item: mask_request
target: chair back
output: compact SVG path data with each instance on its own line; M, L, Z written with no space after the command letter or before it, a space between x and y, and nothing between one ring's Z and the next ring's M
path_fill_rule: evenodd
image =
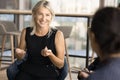
M4 25L3 26L0 22L0 35L2 35L6 33L6 31Z
M65 40L67 37L68 39L70 35L72 30L72 26L56 26L56 28L62 31L64 35Z
M5 28L7 32L13 32L18 31L16 25L15 26L14 22L8 21L0 21L1 24L4 25Z

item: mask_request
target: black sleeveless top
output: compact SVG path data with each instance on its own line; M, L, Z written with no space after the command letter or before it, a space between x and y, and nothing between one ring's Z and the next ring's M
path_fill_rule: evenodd
M56 54L55 43L55 35L57 31L57 29L51 29L50 35L48 35L48 33L44 36L38 36L34 34L35 35L30 35L30 34L32 30L32 29L33 28L29 27L27 28L26 29L26 38L25 36L26 43L26 47L27 51L26 51L28 55L28 56L27 60L20 65L22 67L20 67L22 71L29 73L36 76L40 76L44 77L43 76L47 77L55 75L57 76L57 73L55 69L56 69L53 64L48 57L43 57L41 54L41 50L45 48L47 45L47 48L52 50L53 54L57 55ZM48 73L48 76L45 76L47 75ZM44 75L45 73L46 75Z

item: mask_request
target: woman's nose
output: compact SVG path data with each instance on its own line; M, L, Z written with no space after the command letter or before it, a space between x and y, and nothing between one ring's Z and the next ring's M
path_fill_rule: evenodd
M42 20L46 20L46 16L44 14L42 17Z

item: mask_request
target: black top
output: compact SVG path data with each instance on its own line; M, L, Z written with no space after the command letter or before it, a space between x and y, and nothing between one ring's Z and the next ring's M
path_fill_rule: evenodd
M97 57L94 61L94 62L89 65L88 68L89 72L91 69L93 71L97 69L98 67L99 69L99 65L101 62L99 57Z
M45 48L47 45L48 49L51 49L54 55L55 54L56 56L55 41L55 35L57 31L56 29L52 29L49 36L48 37L48 33L44 36L38 36L34 34L35 35L30 35L30 34L32 30L33 29L29 27L27 28L26 29L26 36L25 38L27 47L26 45L26 47L27 51L26 51L28 55L27 61L26 61L20 65L20 69L25 72L29 73L36 76L42 76L42 78L45 74L49 74L49 75L45 77L54 76L52 75L56 76L57 74L56 70L55 72L55 68L54 66L48 57L43 57L41 54L41 50Z

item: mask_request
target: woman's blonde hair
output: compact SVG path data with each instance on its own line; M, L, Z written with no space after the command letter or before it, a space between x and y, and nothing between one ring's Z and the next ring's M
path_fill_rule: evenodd
M36 13L40 7L45 7L46 8L51 12L52 18L53 19L55 15L53 10L52 9L49 1L45 0L42 0L38 2L37 3L33 8L32 11L32 23L33 31L31 33L32 36L34 34L36 30L36 26L35 17Z

